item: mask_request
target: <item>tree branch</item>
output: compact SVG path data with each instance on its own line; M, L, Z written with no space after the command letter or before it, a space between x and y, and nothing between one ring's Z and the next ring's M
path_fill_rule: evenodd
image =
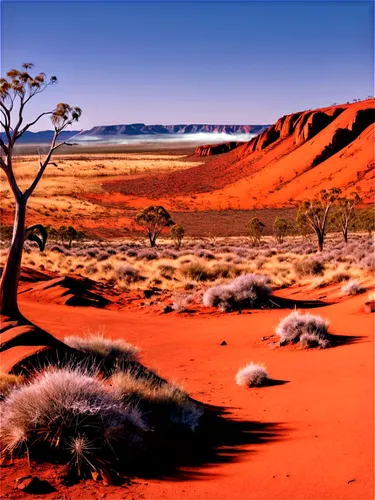
M52 114L52 112L43 112L45 113L41 113L34 121L27 124L17 135L15 139L16 140L18 140L29 128L35 124L44 116L50 114Z

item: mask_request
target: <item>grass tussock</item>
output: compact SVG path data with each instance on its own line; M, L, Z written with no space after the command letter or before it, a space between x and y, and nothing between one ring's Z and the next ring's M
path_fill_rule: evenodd
M316 347L325 348L329 347L328 331L329 321L317 315L308 314L304 314L297 311L294 311L281 320L276 329L276 333L280 338L280 345L293 344L300 342L302 348Z
M122 290L143 290L156 285L163 291L180 292L193 289L200 292L213 285L229 282L242 275L257 274L268 276L274 289L296 285L312 288L320 288L358 278L362 283L372 276L375 270L374 241L363 235L353 235L350 243L345 245L337 235L327 237L324 251L317 254L314 242L298 237L289 237L282 243L276 243L271 239L265 238L259 247L251 247L247 239L241 237L210 240L185 239L183 248L176 250L171 241L161 239L156 250L149 248L146 243L139 240L126 239L115 241L84 241L74 244L70 249L61 244L50 242L42 253L30 242L26 242L23 264L34 269L51 272L60 275L76 273L96 281L107 283ZM6 242L0 245L0 262L4 263L8 248Z
M203 305L207 307L217 307L224 311L230 311L235 309L260 307L266 303L271 293L271 289L269 286L270 281L268 277L254 274L249 274L238 277L228 284L220 284L206 290L203 296Z
M103 337L105 336L94 334L90 334L86 337L72 336L65 337L64 342L74 348L83 352L104 358L108 358L109 357L118 359L122 361L134 361L138 360L140 351L139 348L120 339L113 340Z
M252 362L239 370L236 375L236 384L240 386L251 387L259 387L266 384L267 381L269 380L267 371L265 365Z
M347 296L354 296L365 292L365 289L361 284L359 280L350 280L350 281L342 286L341 291L342 295Z
M70 455L74 455L79 474L85 464L95 471L100 465L100 455L104 459L111 454L111 445L116 444L129 447L138 446L142 439L142 433L147 427L139 410L134 407L123 405L114 393L110 393L104 383L99 379L73 369L46 370L33 381L10 393L2 404L2 423L0 434L1 452L12 455L18 452L26 451L51 460L57 456L63 461L70 463L72 459ZM117 427L121 428L121 433L112 433Z
M50 366L33 375L29 380L4 374L0 377L2 396L0 407L1 414L0 443L1 456L10 457L27 454L29 460L34 460L65 464L73 477L88 477L93 470L102 474L103 468L128 475L147 464L158 464L166 448L178 446L180 438L183 443L200 426L204 412L203 406L193 401L183 389L166 381L134 360L137 353L131 345L92 336L87 339L71 338L71 344L90 354L128 356L128 362L118 365L116 371L104 376L94 367L80 368L72 361L63 367Z
M134 371L129 371L116 373L111 378L110 382L118 393L125 404L137 403L137 407L141 409L145 416L151 426L156 426L175 425L185 427L193 431L198 427L200 419L203 413L202 408L191 402L187 394L180 388L173 384L166 383L160 384L153 379L148 377L139 377L134 374Z

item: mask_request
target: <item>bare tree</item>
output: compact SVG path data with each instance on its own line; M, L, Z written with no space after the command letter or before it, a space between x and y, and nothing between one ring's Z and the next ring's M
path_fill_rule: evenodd
M0 138L0 145L1 151L0 166L6 176L15 200L15 214L12 239L8 258L3 271L0 286L0 314L10 317L20 317L17 300L17 295L23 248L26 235L25 222L27 202L34 191L49 164L56 165L50 162L53 153L64 144L71 145L65 142L58 142L58 138L62 131L78 120L81 115L81 109L65 103L60 103L51 111L42 112L32 121L25 123L24 118L25 109L31 100L43 92L50 86L57 83L57 79L54 75L49 80L43 72L31 77L29 72L34 66L30 63L25 63L20 70L14 69L7 72L7 78L0 78L0 106L1 118L0 123L4 131ZM30 127L38 123L41 118L50 115L54 130L54 134L47 154L43 157L39 154L39 169L33 181L25 191L20 190L13 167L14 149L16 143Z
M331 208L333 204L338 198L341 192L340 188L332 188L329 190L322 190L316 199L303 201L299 206L297 214L297 223L301 225L305 224L313 229L317 237L318 243L318 251L322 251L323 249L326 232L328 217Z

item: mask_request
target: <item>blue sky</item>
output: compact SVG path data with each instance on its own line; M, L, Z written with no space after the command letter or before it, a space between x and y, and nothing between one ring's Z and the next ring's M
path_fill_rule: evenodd
M281 115L295 111L348 101L354 98L364 98L373 93L373 41L374 5L372 1L295 1L201 2L51 1L13 1L1 2L1 66L3 72L26 61L34 62L36 70L59 77L59 85L50 89L30 106L30 116L61 101L81 106L84 112L79 127L89 128L95 125L138 122L170 124L175 123L231 123L246 124L272 123ZM38 128L50 128L49 121L43 121Z

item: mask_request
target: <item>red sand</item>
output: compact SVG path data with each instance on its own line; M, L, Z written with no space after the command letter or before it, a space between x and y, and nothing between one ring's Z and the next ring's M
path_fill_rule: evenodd
M86 481L69 488L56 483L58 491L45 497L71 499L84 498L203 499L374 499L374 367L373 316L362 312L364 296L359 296L312 311L330 319L332 333L360 337L358 341L323 351L317 350L305 351L287 348L274 349L260 338L271 334L279 319L289 312L285 310L259 311L237 315L215 314L208 316L157 315L127 310L116 311L36 303L29 300L21 300L21 310L30 319L60 338L67 334L84 334L87 330L104 332L107 336L124 338L142 348L142 361L164 376L182 383L192 396L204 402L227 407L236 419L277 424L279 431L275 440L220 450L221 454L228 457L228 463L213 463L188 470L183 479L137 480L126 489ZM265 362L271 377L288 383L260 389L245 389L235 386L234 377L237 370L248 361ZM23 494L13 490L14 478L30 473L24 462L2 470L2 491L10 498L24 498ZM22 348L2 353L2 368L7 369L12 363L12 357L20 355ZM50 474L53 481L57 472L38 466L35 473L42 477ZM219 346L224 339L228 346Z

